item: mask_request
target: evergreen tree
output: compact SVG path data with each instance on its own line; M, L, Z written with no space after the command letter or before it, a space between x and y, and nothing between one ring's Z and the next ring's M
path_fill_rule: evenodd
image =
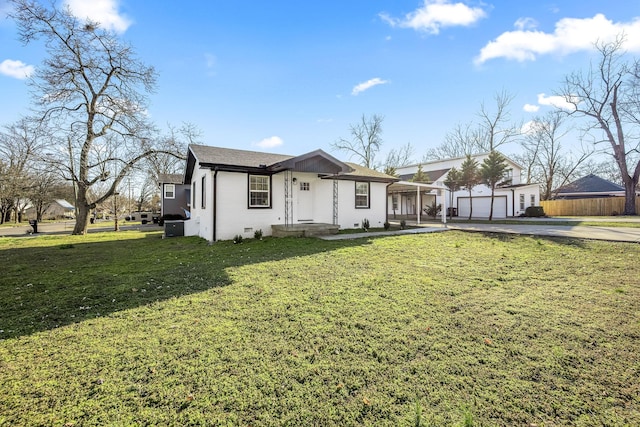
M469 193L469 201L470 205L469 218L467 219L471 220L472 214L472 189L480 183L480 178L478 168L478 162L469 155L467 155L465 160L462 164L460 173L461 177L460 183L460 187L468 191Z
M453 199L454 193L460 189L460 183L462 179L461 172L453 166L449 171L445 180L444 179L444 184L448 189L450 193L449 216L451 220L453 213Z
M486 185L491 189L491 202L489 220L492 221L493 211L494 195L496 186L503 181L505 175L508 168L508 165L505 158L497 151L493 150L484 160L480 166L479 172L480 174L481 182Z
M429 178L427 174L422 170L422 166L420 163L416 172L413 177L412 176L411 182L416 182L427 183L429 182Z

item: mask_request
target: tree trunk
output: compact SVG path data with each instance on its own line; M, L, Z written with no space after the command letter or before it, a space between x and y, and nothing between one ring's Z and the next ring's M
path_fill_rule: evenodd
M82 186L79 186L76 199L77 214L76 219L75 225L72 234L75 235L85 235L87 232L89 221L90 216L90 212L92 207L88 202L86 196L86 188L82 188Z
M491 190L491 199L490 204L491 202L490 209L489 221L492 221L493 212L494 204L494 187L492 187Z
M470 211L468 220L471 220L472 216L472 193L470 189L469 193Z
M623 215L637 215L635 204L636 200L636 189L637 183L630 179L631 180L625 180L624 185L625 183L625 202Z

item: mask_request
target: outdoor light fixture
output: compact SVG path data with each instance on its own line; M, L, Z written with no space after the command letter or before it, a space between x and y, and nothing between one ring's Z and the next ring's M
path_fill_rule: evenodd
M295 184L297 183L297 178L294 177L292 180L292 183Z

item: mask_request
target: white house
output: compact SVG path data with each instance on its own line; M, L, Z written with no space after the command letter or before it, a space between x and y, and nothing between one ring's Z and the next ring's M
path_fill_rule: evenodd
M518 216L525 212L526 207L540 205L540 189L539 184L523 184L521 180L522 167L511 159L503 155L509 166L503 184L496 188L494 196L493 213L493 218L502 218ZM437 187L443 187L449 171L453 167L459 170L466 157L460 157L422 163L397 168L401 181L410 181L420 166L428 178L427 183ZM435 201L444 206L451 207L456 214L461 217L468 217L471 204L468 190L460 190L453 193L434 189L420 193L420 213L424 216L424 209ZM389 190L389 212L390 218L417 216L417 202L418 198L414 189L409 189L398 184L393 184ZM473 188L471 195L472 199L473 217L478 218L488 217L491 205L491 190L488 186L481 184ZM480 165L489 154L486 153L472 156Z
M190 219L184 222L184 235L198 235L210 241L229 240L236 236L253 237L256 230L261 230L264 236L270 235L279 227L309 227L313 224L327 224L342 228L358 228L366 218L372 227L382 226L386 220L387 208L387 187L398 179L351 163L345 163L320 150L297 156L265 153L191 144L188 149L184 183L191 185Z

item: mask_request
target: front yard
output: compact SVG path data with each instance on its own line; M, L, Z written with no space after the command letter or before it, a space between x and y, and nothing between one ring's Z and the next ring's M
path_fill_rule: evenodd
M196 238L160 239L161 232L129 232L0 240L0 426L29 425L89 426L120 425L286 425L465 426L640 425L640 245L453 232L339 241L285 238L210 245Z

